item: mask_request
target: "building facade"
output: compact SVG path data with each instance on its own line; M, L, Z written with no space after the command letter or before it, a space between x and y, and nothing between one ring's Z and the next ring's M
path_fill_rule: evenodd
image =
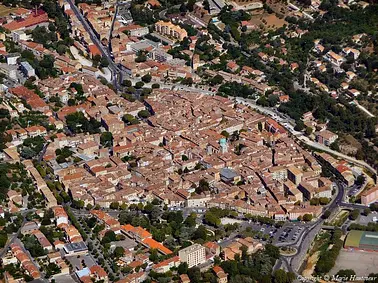
M206 260L206 256L205 247L204 247L199 244L194 244L190 246L179 251L179 255L180 259L181 262L185 262L187 263L189 268L196 266L205 262Z

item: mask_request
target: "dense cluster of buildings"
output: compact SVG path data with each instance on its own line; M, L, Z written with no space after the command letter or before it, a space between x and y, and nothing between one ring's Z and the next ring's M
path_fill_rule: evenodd
M22 226L21 231L22 236L34 237L46 254L43 258L46 258L48 264L55 264L60 271L54 275L57 276L62 276L70 274L67 257L79 254L78 248L75 253L73 247L82 247L81 252L89 252L78 230L71 224L63 207L59 206L51 207L53 213L53 217L51 220L56 229L63 231L64 235L64 241L58 240L51 242L47 239L46 235L42 233L39 229L41 225L40 221L35 220L27 222ZM41 273L41 263L32 258L25 248L23 242L17 240L11 244L10 249L2 259L4 265L13 264L20 264L21 270L34 279L42 278ZM7 271L5 275L7 282L12 282L12 280L17 280ZM39 209L38 214L43 217L45 212Z
M132 271L118 283L140 283L147 278L149 269L163 274L185 262L189 268L196 266L202 271L211 268L219 283L227 283L227 275L222 268L214 264L214 257L218 256L224 260L233 260L244 252L251 254L265 248L262 244L250 237L236 237L220 248L217 242L195 243L178 251L177 255L162 243L153 239L152 234L144 228L122 223L101 209L134 204L145 204L157 199L169 209L196 208L205 210L209 208L229 209L243 215L267 217L278 221L301 220L306 216L319 217L324 209L319 205L309 205L313 198L332 199L334 183L322 175L322 166L326 166L351 187L358 173L344 161L340 161L325 153L311 154L302 148L277 121L254 111L249 107L220 96L204 95L218 88L213 85L209 91L195 91L152 89L142 100L130 101L96 78L105 76L105 72L92 63L101 59L102 53L66 0L58 0L69 23L73 44L68 52L62 55L33 40L30 31L38 27L49 27L53 22L43 10L14 9L8 17L4 18L2 27L10 33L0 33L0 55L5 59L0 65L0 73L12 82L9 86L1 84L1 109L6 109L13 120L5 132L4 149L0 156L9 162L20 163L43 200L44 209L36 211L37 218L24 223L20 230L22 235L33 238L47 253L43 260L48 264L55 264L60 271L56 276L74 274L80 282L109 281L107 270L96 264L77 263L70 274L69 259L89 255L84 234L57 198L59 194L53 187L59 183L61 192L74 200L76 205L87 208L91 216L105 228L96 235L101 241L109 231L123 240L110 243L111 248L124 245L124 254L117 259L117 267L129 267ZM291 100L288 95L269 84L268 76L261 70L247 66L240 66L240 61L227 61L222 70L214 71L222 64L221 55L227 52L222 41L213 38L206 28L215 7L206 10L199 2L185 15L170 15L168 20L161 20L150 26L136 23L126 5L118 15L112 3L97 5L81 3L77 6L87 22L104 45L110 47L115 65L134 82L148 74L152 83L176 82L185 79L197 84L220 76L222 82L235 82L249 86L257 96L276 94L280 104ZM330 64L337 73L343 73L344 63L358 59L361 51L354 45L345 46L338 53L325 47L321 41L316 40L312 52L318 57L311 63L310 82L336 99L341 92L353 98L361 93L348 85L359 76L350 70L345 72L345 79L337 90L331 88L314 74L326 72ZM283 38L276 38L275 47L268 43L257 53L256 60L263 65L286 68L293 73L301 69L298 63L286 61L288 51ZM41 266L28 253L21 241L16 240L3 258L3 264L18 264L21 270L34 279L44 278ZM8 53L4 43L6 37L14 41L21 51L29 51L40 61L46 55L52 55L58 75L44 79L37 78L37 71L19 53ZM302 120L305 126L316 130L308 136L327 147L336 142L338 135L328 130L327 125L318 121L308 112L303 115ZM28 201L19 188L11 188L7 193L6 211L13 214L26 209ZM369 239L377 236L351 231L346 243L346 248L376 250ZM35 162L20 155L25 142L41 136L44 145ZM46 118L43 125L24 125L14 122L30 113L29 107ZM53 241L39 221L48 211L52 213L49 227L61 235L58 240ZM361 204L368 205L378 200L378 186L361 193ZM285 31L287 38L300 37L309 31L297 28ZM72 113L98 128L87 131L80 122L74 123ZM154 264L147 255L154 249L165 258ZM240 29L249 31L258 29L251 21L242 21ZM149 0L143 5L147 10L160 6L158 0ZM201 50L204 44L218 55L211 59ZM261 2L246 2L246 7L262 8ZM352 40L357 46L365 36L361 34L353 36ZM33 87L20 85L33 76ZM49 174L48 179L43 174L39 163L43 163ZM198 28L196 35L189 35L188 26ZM5 277L8 283L16 279L7 271ZM189 276L182 274L179 281L190 283ZM112 138L106 145L103 140L105 132ZM184 49L177 51L177 42L183 42ZM137 252L136 246L141 247L145 252ZM69 153L67 157L62 156L62 150ZM306 14L296 11L298 17ZM0 206L2 218L5 211Z
M113 143L111 150L100 145L100 134L78 134L72 137L59 132L47 146L43 158L54 172L66 192L86 205L108 207L113 203L126 204L150 201L156 198L161 200L170 207L218 207L232 209L242 213L267 216L282 220L287 218L293 220L306 214L317 216L321 213L321 208L309 205L308 201L315 197L331 198L332 192L332 182L320 176L321 167L315 158L298 146L295 141L288 137L286 130L275 121L254 112L246 106L239 105L223 97L210 97L197 93L163 90L156 90L143 102L130 102L119 96L90 77L84 76L69 76L41 81L38 86L49 96L62 96L71 95L66 90L72 82L82 83L87 102L78 105L63 107L54 118L64 124L66 115L81 111L87 119L95 119L108 131L112 133ZM40 190L45 197L49 206L56 206L56 201L32 164L25 164ZM72 160L62 164L57 162L56 150L67 146L82 161L78 167ZM147 110L153 115L136 125L127 125L121 118L127 114L136 117L141 110ZM192 194L201 180L206 180L213 190L200 194ZM8 132L13 136L9 148L18 146L22 129ZM225 138L221 133L237 136L237 142ZM40 135L46 135L46 131L43 127L37 129ZM21 91L10 90L16 95ZM348 180L347 172L343 173ZM130 168L130 163L136 163Z

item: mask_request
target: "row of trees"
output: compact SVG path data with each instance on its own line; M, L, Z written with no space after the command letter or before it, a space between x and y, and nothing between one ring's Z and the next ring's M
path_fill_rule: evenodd
M338 255L342 247L343 243L343 241L339 239L342 235L342 231L339 229L335 230L334 230L332 235L329 239L329 240L325 245L327 248L329 245L333 245L331 249L326 249L322 251L319 257L319 259L315 267L315 270L316 274L321 275L329 273L329 272L333 267L336 261Z
M370 222L366 225L362 225L357 223L352 223L348 228L348 230L356 230L365 231L378 232L378 223Z

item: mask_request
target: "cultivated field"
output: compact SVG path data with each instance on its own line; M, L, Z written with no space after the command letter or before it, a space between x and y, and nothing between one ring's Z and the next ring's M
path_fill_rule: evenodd
M251 13L252 17L253 18L249 21L253 24L257 26L263 25L265 30L275 30L283 26L286 22L283 18L278 18L274 13L272 14L255 12Z

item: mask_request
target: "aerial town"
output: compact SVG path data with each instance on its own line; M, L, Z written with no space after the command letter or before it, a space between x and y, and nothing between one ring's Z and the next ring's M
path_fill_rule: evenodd
M378 2L351 0L199 0L57 0L2 0L0 7L0 281L7 283L39 282L202 283L378 282L378 118Z

